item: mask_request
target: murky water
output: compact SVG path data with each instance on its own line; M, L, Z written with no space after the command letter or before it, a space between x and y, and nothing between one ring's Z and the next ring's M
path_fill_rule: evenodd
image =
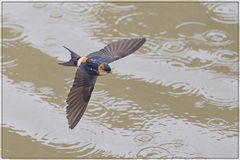
M10 158L64 158L84 157L84 158L231 158L238 158L238 64L239 58L238 43L238 10L237 3L3 3L3 41L2 45L3 77L3 156ZM148 38L146 44L134 54L111 64L113 73L104 77L99 77L88 107L81 121L74 130L69 130L65 113L65 100L72 83L76 68L59 66L57 62L68 60L69 54L61 45L67 46L82 55L101 49L106 44L119 39L139 36Z

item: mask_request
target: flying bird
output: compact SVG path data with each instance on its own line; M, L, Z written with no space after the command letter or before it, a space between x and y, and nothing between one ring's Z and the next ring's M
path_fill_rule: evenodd
M124 39L113 42L102 49L98 51L94 52L82 57L77 54L68 48L64 46L63 47L68 50L71 54L71 58L69 61L62 63L58 63L65 66L78 66L75 76L74 81L69 93L66 101L67 103L67 108L66 110L69 127L72 130L77 124L79 122L85 111L91 96L92 91L93 91L96 80L98 76L106 75L106 74L111 72L111 68L108 64L112 62L129 55L137 50L145 43L146 39L144 38L136 38L132 39Z

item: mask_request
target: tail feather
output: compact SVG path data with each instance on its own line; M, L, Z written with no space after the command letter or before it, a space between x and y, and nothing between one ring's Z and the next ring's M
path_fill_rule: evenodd
M82 58L80 56L68 48L64 46L63 47L68 50L71 54L71 59L69 61L61 63L59 63L60 65L69 66L77 66L77 60L78 62L79 58Z

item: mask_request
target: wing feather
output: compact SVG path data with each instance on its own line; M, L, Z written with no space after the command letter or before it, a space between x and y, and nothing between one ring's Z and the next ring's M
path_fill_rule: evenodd
M135 52L138 49L145 43L146 39L144 38L136 38L134 39L125 39L113 42L102 49L100 51L94 52L88 55L89 58L97 56L100 56L105 57L105 61L106 63L110 63L126 56L130 54Z
M69 124L69 128L73 129L77 124L80 120L82 116L85 111L91 96L92 91L93 91L97 76L89 75L85 70L83 66L79 66L76 73L72 87L68 95L67 101L66 101L68 105L66 110L67 114L68 124Z

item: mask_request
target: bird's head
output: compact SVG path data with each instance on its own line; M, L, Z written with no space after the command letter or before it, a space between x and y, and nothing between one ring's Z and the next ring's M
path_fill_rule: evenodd
M109 65L107 63L103 63L98 66L98 71L99 75L104 75L108 73L111 73L111 69Z

